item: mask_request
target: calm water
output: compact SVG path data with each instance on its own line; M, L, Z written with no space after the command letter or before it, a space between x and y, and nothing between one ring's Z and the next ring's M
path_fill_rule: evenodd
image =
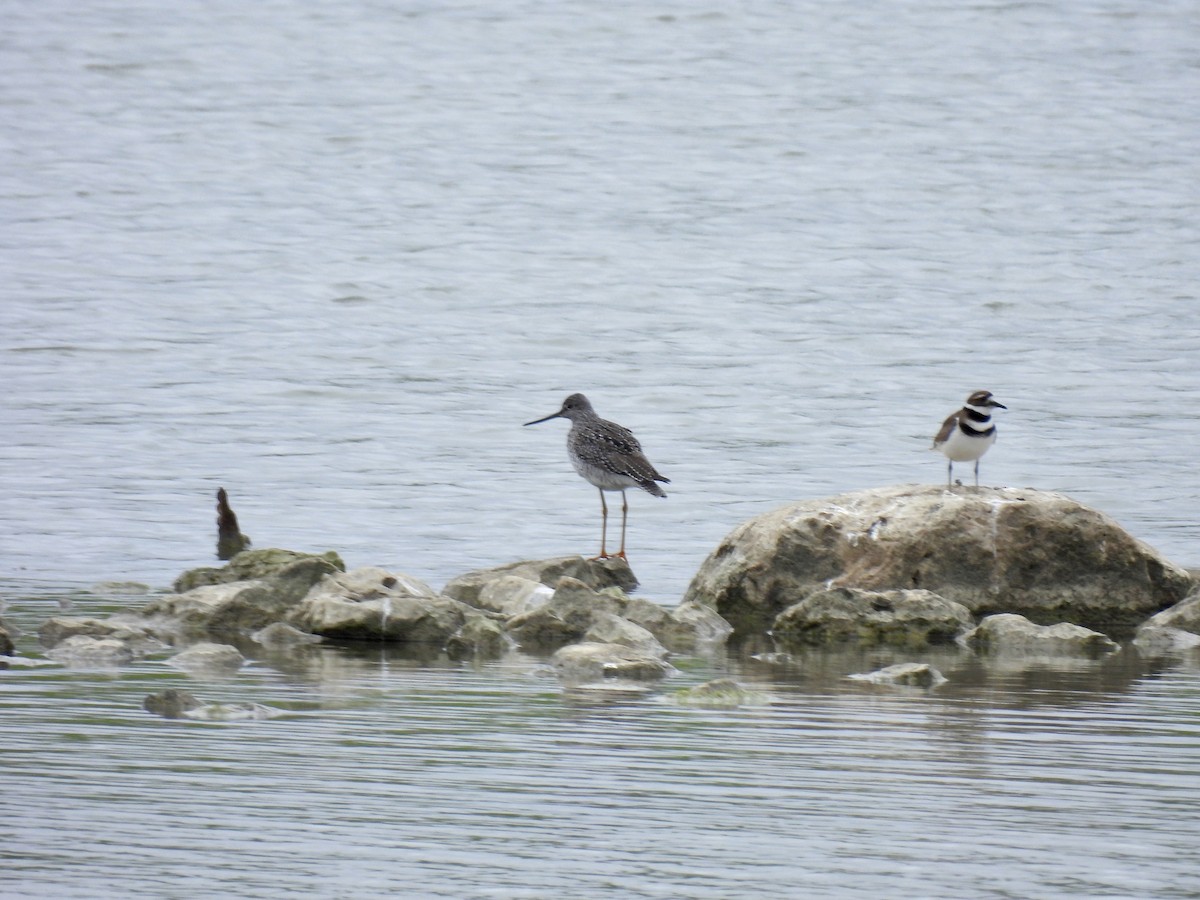
M597 549L597 496L567 465L562 421L521 429L581 389L604 415L631 427L672 484L668 500L631 495L630 555L647 597L675 603L705 555L741 520L785 502L875 485L942 479L928 436L972 388L988 387L1010 408L982 468L985 482L1060 490L1106 512L1182 565L1200 565L1200 307L1200 10L1191 2L746 4L265 2L185 4L0 1L0 422L0 585L10 619L33 631L63 593L108 580L161 586L214 554L213 493L223 484L256 545L340 551L350 565L385 565L439 585L468 568ZM226 728L162 722L139 711L142 695L189 679L153 661L122 675L13 670L0 677L8 820L0 829L10 895L397 894L440 896L1190 896L1200 892L1189 858L1200 834L1184 806L1200 786L1197 667L1121 661L1029 679L962 672L932 697L864 691L839 679L865 660L838 660L827 673L763 672L735 659L697 662L668 689L725 672L763 683L773 702L736 713L681 710L656 699L600 704L571 697L521 659L475 671L322 650L310 668L264 658L230 683L194 685L197 694L280 705L290 717ZM113 600L79 594L79 610L111 609Z

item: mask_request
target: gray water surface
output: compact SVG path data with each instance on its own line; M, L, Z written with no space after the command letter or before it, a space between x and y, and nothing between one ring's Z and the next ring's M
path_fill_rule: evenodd
M567 464L562 421L522 429L576 390L635 433L670 484L668 500L630 495L629 553L645 597L674 604L707 553L740 521L788 502L897 482L938 483L946 474L928 439L971 389L987 387L1009 408L981 471L984 483L1059 490L1107 513L1181 565L1199 565L1200 255L1200 12L1193 2L970 3L374 3L0 3L0 561L0 594L27 637L69 595L83 612L141 602L85 592L97 582L133 581L161 589L182 570L214 561L214 491L224 485L255 546L341 552L350 566L383 565L439 585L467 569L599 549L598 497ZM116 675L37 668L0 672L6 805L3 893L15 896L401 895L458 897L1195 896L1196 660L1152 664L1131 657L999 682L950 665L951 682L933 695L888 694L841 680L872 660L838 660L825 675L757 670L743 656L698 661L664 691L725 673L760 682L773 700L757 709L698 712L662 700L578 701L526 660L473 669L321 649L312 671L264 658L229 683L199 684L153 660ZM289 717L212 727L151 719L139 706L151 690L190 685L199 694L284 707Z

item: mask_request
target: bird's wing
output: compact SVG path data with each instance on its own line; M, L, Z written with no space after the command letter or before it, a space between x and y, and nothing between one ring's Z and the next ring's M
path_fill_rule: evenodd
M937 448L941 444L948 440L954 429L958 424L961 414L961 410L953 413L947 417L938 433L933 440L933 448Z

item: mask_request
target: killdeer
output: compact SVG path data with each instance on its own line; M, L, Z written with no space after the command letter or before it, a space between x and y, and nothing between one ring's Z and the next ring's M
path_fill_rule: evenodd
M567 398L558 412L524 424L533 425L559 417L569 419L572 424L567 436L568 454L577 473L599 490L602 504L602 536L600 552L596 559L611 558L606 549L607 506L604 495L605 491L619 491L622 495L622 522L620 550L614 556L625 559L625 535L628 505L624 490L637 486L658 497L668 496L655 482L669 483L669 479L659 474L642 452L639 442L629 430L620 425L600 418L584 394L576 393Z
M967 399L963 407L948 417L933 440L932 449L940 451L948 458L948 486L952 484L953 462L975 461L975 483L978 488L979 460L996 440L996 427L991 421L991 408L1008 409L994 399L990 391L980 390L972 393Z

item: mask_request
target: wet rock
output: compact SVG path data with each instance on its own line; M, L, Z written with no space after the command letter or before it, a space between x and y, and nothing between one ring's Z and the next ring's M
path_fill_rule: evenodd
M1200 592L1194 592L1178 603L1154 615L1138 627L1133 643L1137 650L1145 656L1175 655L1200 649Z
M15 654L15 645L7 629L0 625L0 655L11 656Z
M1031 490L894 486L799 503L751 519L734 530L705 561L689 587L684 601L710 605L743 634L767 629L779 613L815 593L837 586L870 591L928 590L961 604L977 616L1011 611L1041 622L1067 622L1095 627L1133 627L1148 616L1181 600L1192 584L1187 573L1120 528L1113 520L1060 494Z
M135 659L135 653L125 642L111 637L98 637L80 634L65 639L46 652L46 656L69 667L92 668L113 668L128 664Z
M195 675L229 675L237 672L246 661L241 653L233 646L208 642L201 642L191 646L167 660L171 666Z
M661 679L675 671L671 665L658 657L641 653L631 648L616 644L587 642L567 645L555 652L551 660L551 664L559 678L568 683L580 683L607 678L617 678L638 681Z
M478 610L435 592L427 584L409 576L392 573L380 568L369 567L329 576L310 592L290 616L290 623L303 630L333 639L388 641L431 644L443 648L471 617L486 616Z
M284 649L293 647L320 643L324 640L321 636L302 631L288 624L281 622L276 622L251 634L251 639L266 648L271 649Z
M674 692L669 698L674 702L681 705L706 708L734 708L747 705L758 705L764 702L765 696L760 692L750 691L731 678L720 678L693 687Z
M673 651L686 652L713 648L722 644L734 629L711 608L695 603L682 603L671 610L643 598L629 598L623 616L649 630L660 642Z
M522 648L533 651L549 651L581 639L602 615L620 616L628 600L618 591L597 591L575 578L564 576L550 599L545 605L507 621L507 629Z
M621 559L587 560L578 555L544 560L520 561L489 569L473 571L457 577L445 585L443 594L474 606L480 605L480 595L485 586L507 576L517 576L556 589L564 577L572 578L597 591L614 586L624 591L631 591L638 585L627 562Z
M480 615L469 615L456 633L450 637L446 644L447 654L453 659L496 659L504 655L512 646L512 641L498 622Z
M250 550L237 554L226 566L218 568L200 568L187 571L176 580L173 587L176 593L183 593L202 586L263 579L276 574L299 560L316 558L327 560L337 571L345 571L345 564L336 552L328 551L323 554L312 554L275 548L266 548L258 550Z
M990 654L1022 656L1026 655L1098 657L1117 650L1119 646L1105 635L1070 623L1060 623L1050 626L1037 625L1022 616L1014 614L997 614L983 619L978 626L962 636L961 642L972 650Z
M607 613L598 613L582 637L585 642L616 644L628 647L640 653L662 659L667 657L668 651L647 629L623 617Z
M900 663L867 673L859 673L848 675L849 679L867 682L874 684L924 688L928 689L936 687L947 680L936 668L924 663Z
M1200 591L1191 594L1176 604L1156 614L1147 620L1141 627L1146 628L1172 628L1200 634Z
M849 642L871 645L882 644L906 647L916 647L932 643L950 643L974 625L970 612L962 605L925 590L868 591L846 588L817 591L786 610L775 619L773 633L778 640L790 644L826 645Z

